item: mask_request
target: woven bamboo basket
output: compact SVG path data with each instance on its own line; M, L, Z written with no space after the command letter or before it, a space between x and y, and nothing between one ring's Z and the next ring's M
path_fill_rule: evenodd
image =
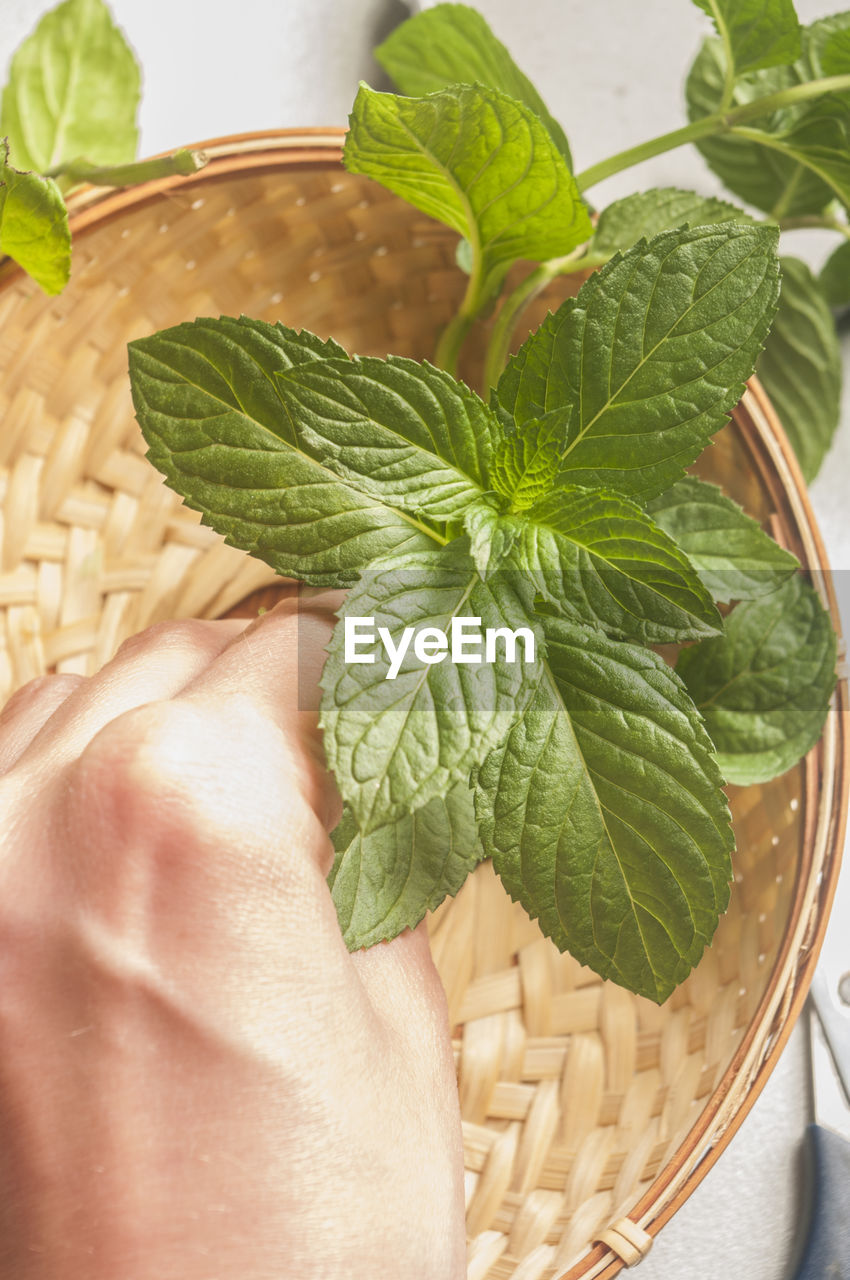
M378 187L341 170L338 131L244 136L207 145L210 165L192 178L163 180L128 192L82 191L73 204L74 275L60 298L48 300L8 261L0 270L0 533L0 702L25 681L48 670L91 674L109 659L124 638L163 618L220 616L272 582L271 570L228 547L171 493L148 464L129 400L126 341L198 315L246 314L332 335L356 353L428 356L463 287L454 263L454 237ZM835 884L848 791L847 688L841 679L820 745L800 765L769 785L730 792L738 843L732 904L700 966L662 1009L630 995L559 954L507 897L486 863L431 919L432 946L448 995L464 1124L470 1280L541 1280L607 1277L636 1261L728 1143L771 1071L805 997ZM824 554L797 466L762 390L753 382L703 468L815 571L825 566ZM838 623L828 574L812 575ZM535 324L557 295L542 299Z

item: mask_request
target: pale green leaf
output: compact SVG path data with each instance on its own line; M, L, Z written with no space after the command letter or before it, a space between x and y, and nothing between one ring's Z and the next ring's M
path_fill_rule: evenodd
M136 115L140 93L140 73L134 56L103 0L66 0L42 18L32 35L19 47L13 58L0 113L0 133L8 136L14 165L43 172L80 157L98 165L120 164L135 158L137 143Z
M483 855L474 814L473 798L466 782L455 785L445 797L437 796L415 812L363 836L348 809L332 835L336 857L328 880L344 940L350 951L396 937L406 928L414 928L428 911L434 910L444 898L455 894Z
M830 309L820 286L805 263L797 258L781 258L782 285L778 312L771 332L756 368L799 460L806 481L813 480L829 447L839 421L842 371L840 350Z
M793 63L801 53L801 30L792 0L694 0L695 4L711 18L733 68L736 77L750 71Z
M725 635L682 651L676 666L702 715L717 750L719 767L728 781L741 785L764 782L786 771L814 745L820 734L835 683L836 641L829 617L814 590L799 574L769 596L737 606L726 622Z
M723 625L711 598L686 556L640 507L615 493L567 487L549 493L519 517L501 518L519 531L513 546L508 550L506 564L516 571L515 589L531 608L537 595L569 620L599 626L607 633L649 643L667 643L717 634Z
M688 475L647 505L647 510L655 522L670 535L692 563L715 600L726 603L736 600L753 599L776 590L799 567L796 558L777 544L758 524L716 486Z
M572 404L562 462L563 482L589 488L608 488L645 501L676 481L726 419L742 393L775 311L778 290L777 231L771 226L725 224L666 232L615 257L583 285L577 299L568 302L525 343L496 389L503 406L537 417Z
M628 196L611 204L600 213L590 253L611 256L616 252L628 249L640 239L650 239L664 231L681 226L692 227L730 222L751 223L753 219L734 205L717 199L701 196L694 192L673 188L658 188Z
M571 161L569 146L562 127L550 114L534 85L517 66L507 49L495 36L484 18L477 10L463 4L443 3L415 15L399 25L375 51L375 57L392 78L403 94L415 97L441 90L451 85L476 83L497 90L524 103L542 122L570 167Z
M818 213L833 199L833 192L821 177L789 153L759 144L761 133L776 134L788 128L801 117L799 107L795 112L787 109L759 119L755 137L722 134L702 140L697 145L709 165L725 185L740 198L760 209L776 216L795 216ZM724 83L723 49L718 40L707 40L703 45L687 78L686 91L689 119L697 120L718 110L722 99ZM736 83L733 105L741 105L800 83L799 76L794 68L782 67L755 72Z
M480 497L486 487L490 455L503 434L495 416L479 397L444 371L409 359L364 357L353 360L325 361L301 365L277 377L277 388L306 451L341 478L386 503L439 523L458 518L468 503Z
M484 578L504 565L505 558L521 534L520 522L504 514L493 506L490 499L485 499L472 503L463 513L463 528L470 541L470 555L480 575ZM533 607L533 597L529 603L529 608ZM517 594L525 595L520 589ZM520 588L525 584L519 583Z
M71 263L71 244L67 210L61 192L54 181L35 174L19 172L7 163L8 149L0 142L0 253L6 254L19 264L48 295L58 294L69 281Z
M346 356L339 344L259 321L221 317L180 325L129 344L130 372L135 409L154 465L163 472L172 488L231 544L253 553L283 575L326 586L344 586L353 580L364 566L380 555L429 545L422 527L407 514L342 481L306 451L277 391L275 375L304 362Z
M520 636L512 661L504 660L505 647L500 642L496 661L486 661L484 644L469 642L464 662L447 650L432 649L424 660L416 651L416 633L427 627L448 636L451 645L453 620L473 619L466 627L468 637L479 637L486 629L534 627L508 585L497 574L483 582L463 540L423 554L397 556L367 570L350 592L330 644L323 676L322 724L327 759L362 831L369 832L420 807L467 777L470 771L505 734L530 699L540 672L536 641L530 649ZM370 618L369 630L359 648L360 661L346 654L346 618ZM406 637L409 645L394 665L379 628L384 628L395 651Z
M719 770L701 720L675 673L652 651L607 639L598 632L550 617L544 620L549 658L546 672L530 707L478 772L476 804L484 846L507 888L558 946L603 976L661 1003L698 961L728 903L732 833Z
M497 91L479 86L459 86L422 98L405 98L377 92L361 84L353 109L343 155L347 169L373 178L427 214L448 225L470 241L485 293L501 280L510 263L518 259L542 260L568 253L590 237L589 215L566 163L544 127L529 108Z

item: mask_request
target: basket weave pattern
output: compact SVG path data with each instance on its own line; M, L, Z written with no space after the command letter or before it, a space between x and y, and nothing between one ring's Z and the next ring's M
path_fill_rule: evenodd
M219 616L274 578L270 570L225 545L166 489L148 463L129 403L126 341L197 315L246 314L315 330L360 353L428 356L463 287L454 264L454 238L376 186L343 173L336 164L338 140L306 136L213 147L213 163L198 176L102 200L93 192L79 200L73 283L59 299L47 300L9 265L0 271L0 520L0 694L49 669L92 674L126 637L164 617ZM738 845L732 903L712 947L692 976L661 1009L601 980L553 947L506 896L487 864L431 920L433 951L448 993L464 1125L470 1280L528 1280L607 1275L644 1253L654 1231L699 1178L699 1158L730 1135L766 1076L802 997L832 884L841 825L844 710L838 698L823 746L779 781L731 794ZM810 565L820 553L797 473L766 419L770 412L756 390L749 392L706 470Z

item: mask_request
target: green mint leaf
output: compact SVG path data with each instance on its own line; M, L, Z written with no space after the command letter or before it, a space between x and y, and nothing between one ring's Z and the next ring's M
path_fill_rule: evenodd
M688 475L647 505L647 510L657 525L667 532L687 556L715 600L719 602L754 599L776 590L800 566L795 557L776 543L758 524L716 486Z
M521 410L556 411L556 401L572 403L562 464L563 484L611 489L643 501L669 488L724 422L742 393L770 325L778 295L777 230L767 225L724 225L668 231L614 258L584 284L579 294L530 337L506 372L505 383L520 371ZM503 381L496 390L501 400Z
M845 143L847 102L835 97L785 108L758 120L758 128L706 138L697 144L707 163L728 188L741 198L777 218L820 213L833 200L837 186L846 187L846 170L840 154ZM827 74L821 65L824 51L829 48L830 75L850 71L850 62L842 62L840 45L830 46L821 22L803 29L803 53L793 67L775 67L749 74L736 83L732 106L740 105ZM694 121L719 109L722 100L725 80L725 63L722 45L718 40L705 41L687 77L686 92L689 118Z
M806 481L813 480L829 447L839 421L842 370L840 349L829 305L818 282L806 264L798 258L781 258L782 284L778 312L770 335L757 363L756 371L770 397L794 449Z
M467 504L482 496L491 455L502 434L497 418L479 397L444 371L403 357L349 359L303 364L277 376L277 390L294 424L303 447L319 462L366 494L437 524L458 518Z
M505 661L502 641L488 662L483 644L473 644L471 638L490 628L526 629L530 637L533 626L508 585L496 574L483 583L463 539L442 548L414 555L396 556L370 568L350 592L333 635L323 676L322 722L327 760L362 832L370 832L409 813L468 778L469 773L504 736L531 697L541 669L535 640L532 663L522 660L531 655L520 636L513 661ZM478 625L466 624L466 662L450 652L456 619L480 619ZM354 645L355 618L373 620L359 628L358 662L352 648L346 661L347 641ZM435 644L435 631L416 637L426 626L449 638L450 651Z
M598 626L610 634L650 643L667 643L718 634L723 624L710 596L686 556L640 507L615 493L566 487L545 496L513 523L519 532L506 563L516 571L515 589L531 608L537 595L569 620Z
M544 421L560 429L561 447L566 446L566 428L573 409L574 387L565 359L574 321L573 312L577 305L576 298L569 298L555 312L548 315L540 326L510 359L491 395L491 404L508 434L535 421Z
M348 809L332 835L336 857L328 880L343 936L349 951L371 946L415 926L446 897L456 894L483 854L476 826L472 793L465 782L455 785L445 797L437 796L415 812L363 836Z
M496 493L507 499L513 512L529 509L552 488L560 468L560 457L564 434L562 422L545 419L525 424L521 430L503 440L495 450L490 467L490 482Z
M612 256L615 252L628 249L640 239L650 239L664 231L683 226L695 227L701 225L733 222L744 224L753 222L752 218L732 204L716 199L701 196L694 192L673 188L658 188L628 196L611 204L600 214L590 252Z
M737 76L760 69L791 64L799 57L801 50L801 29L792 0L694 0L695 4L711 18Z
M806 28L803 54L799 69L801 77L810 80L846 74L850 71L850 11L817 20ZM839 95L846 106L850 102L850 93Z
M543 260L568 253L589 238L591 231L588 213L568 167L544 127L529 108L492 88L460 85L423 98L405 98L377 92L362 84L353 107L343 158L348 170L373 178L427 214L448 225L470 241L485 295L500 282L509 265L518 259Z
M521 529L519 521L503 514L491 505L489 500L483 499L468 506L463 515L463 528L470 540L470 555L482 579L503 566L506 557L520 535ZM529 608L533 608L533 598L530 598Z
M6 254L19 264L48 295L56 295L68 284L71 262L71 245L67 210L61 192L54 181L32 173L21 173L8 164L8 146L0 141L0 253Z
M497 39L481 14L467 5L443 3L403 21L375 51L375 57L393 79L403 94L418 97L458 84L475 83L501 92L524 103L543 123L568 166L572 168L569 146L562 127L550 114L534 85L516 65L506 47Z
M0 133L8 136L13 162L18 166L44 172L80 156L95 164L121 164L134 158L137 145L136 113L140 94L140 74L134 55L102 0L66 0L42 18L32 35L20 45L12 60L9 80L4 90L0 112Z
M829 257L823 267L818 278L822 293L829 306L836 309L842 308L850 304L850 241L844 240Z
M338 344L259 321L221 317L179 325L129 344L130 374L135 409L154 465L163 472L172 488L231 544L252 553L283 575L319 585L343 586L353 581L364 566L380 555L423 548L431 543L419 522L341 480L306 451L278 395L275 375L302 363L332 358L338 363L346 355Z
M727 781L741 785L764 782L786 771L814 745L820 734L835 683L836 640L829 617L812 587L798 574L772 595L737 606L726 622L725 635L682 651L676 667L701 713L717 749L718 763Z
M603 976L661 1003L698 961L728 903L733 842L728 811L710 741L699 716L679 679L654 652L605 638L601 633L554 618L543 618L549 657L547 671L528 710L478 772L476 804L484 847L511 895L520 901L557 945Z
M814 175L845 205L850 205L850 110L837 99L822 99L811 107L800 120L784 132L771 135L755 129L747 130L747 136L757 141L758 145L786 156Z

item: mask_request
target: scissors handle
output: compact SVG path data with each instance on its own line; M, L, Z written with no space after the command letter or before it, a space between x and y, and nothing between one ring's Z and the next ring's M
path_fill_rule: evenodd
M807 1149L812 1187L812 1207L809 1230L795 1280L850 1280L850 1143L831 1130L812 1123L806 1133Z

